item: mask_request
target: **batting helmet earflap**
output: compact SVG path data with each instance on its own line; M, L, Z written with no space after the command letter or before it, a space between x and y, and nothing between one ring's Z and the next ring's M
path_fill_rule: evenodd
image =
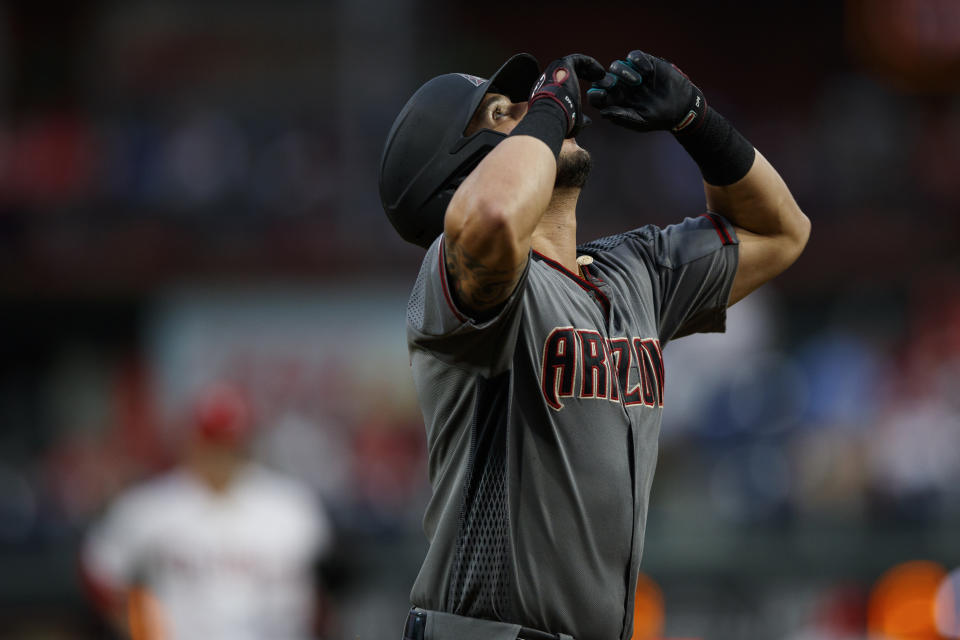
M531 54L521 53L510 58L488 80L467 74L453 73L437 76L420 87L408 101L394 122L387 137L380 164L379 188L382 204L389 219L403 239L425 248L442 232L445 211L456 189L473 168L506 136L485 128L466 138L464 133L484 95L492 90L502 93L515 102L527 101L532 86L540 75L539 64Z

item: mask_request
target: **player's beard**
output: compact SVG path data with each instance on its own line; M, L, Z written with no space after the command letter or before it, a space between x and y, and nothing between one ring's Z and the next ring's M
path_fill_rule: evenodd
M555 188L583 188L592 167L592 158L587 150L577 147L567 153L561 153L558 159Z

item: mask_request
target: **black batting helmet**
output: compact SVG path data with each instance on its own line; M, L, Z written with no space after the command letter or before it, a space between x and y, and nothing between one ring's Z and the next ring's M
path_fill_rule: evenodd
M390 221L404 239L425 248L442 232L445 211L456 188L485 155L507 136L484 128L466 138L464 132L486 93L492 91L502 93L515 102L525 101L540 73L538 61L529 54L521 53L513 56L497 70L489 80L466 74L452 73L435 77L419 88L401 110L388 135L380 163L379 189L382 203Z

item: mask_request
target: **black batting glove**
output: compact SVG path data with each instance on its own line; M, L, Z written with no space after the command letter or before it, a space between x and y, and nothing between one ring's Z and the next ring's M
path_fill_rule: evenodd
M603 78L592 85L587 94L591 105L599 109L602 116L619 125L637 131L669 130L676 134L685 133L699 127L706 112L706 103L702 93L679 68L667 61L639 50L629 52L625 60L614 61Z
M550 100L556 102L563 110L567 119L567 138L574 137L590 120L583 114L581 106L581 95L578 77L590 81L600 81L604 76L604 70L601 64L591 57L581 54L572 54L556 60L548 65L532 89L529 101L531 107L539 100ZM566 77L562 80L558 80L559 70L566 70Z

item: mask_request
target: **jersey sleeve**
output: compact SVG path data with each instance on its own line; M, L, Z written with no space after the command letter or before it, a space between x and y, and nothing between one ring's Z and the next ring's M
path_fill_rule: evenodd
M523 297L530 266L530 259L515 288L494 317L480 321L456 306L447 277L443 252L442 234L428 249L408 304L407 315L407 336L410 349L424 349L451 365L473 370L490 377L509 368L518 334Z
M131 496L122 496L108 510L101 520L93 525L88 532L82 548L82 559L84 568L113 589L127 589L137 580L137 571L142 561L141 554L141 515Z
M624 273L626 278L634 283L636 296L648 290L652 294L661 345L672 339L699 332L724 332L726 312L732 285L738 266L738 240L733 225L719 214L709 213L661 229L651 225L584 245L581 249L589 253L603 252L605 261Z

